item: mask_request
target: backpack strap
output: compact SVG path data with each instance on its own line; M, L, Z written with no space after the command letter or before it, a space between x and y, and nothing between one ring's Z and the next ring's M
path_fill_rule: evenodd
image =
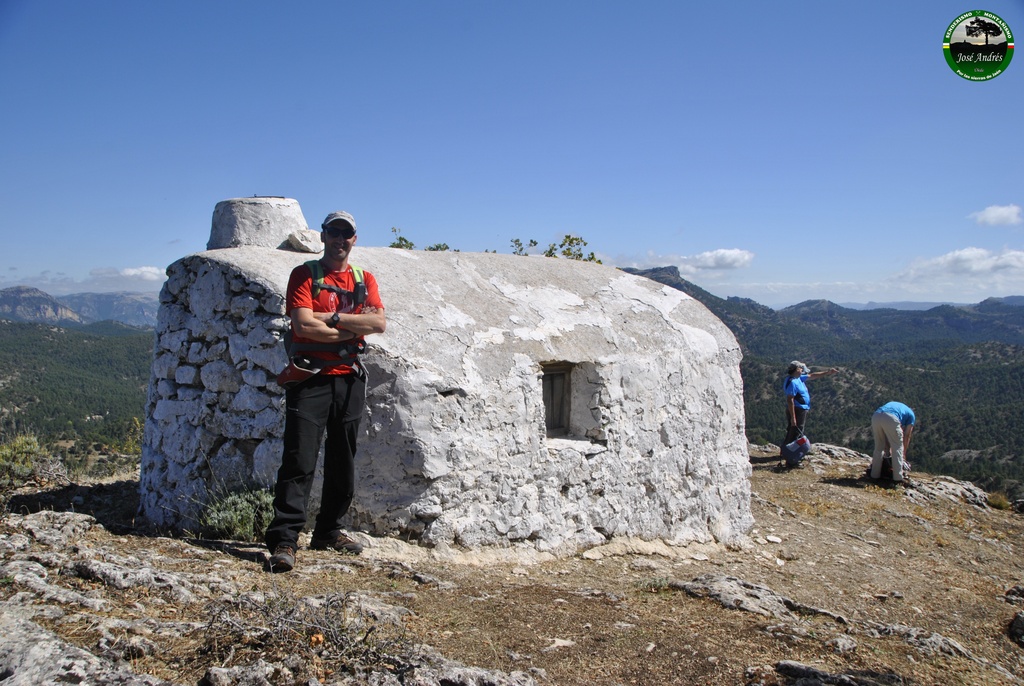
M364 278L364 269L355 265L349 265L354 276L355 287L354 291L348 291L332 285L325 283L325 274L320 260L311 260L303 264L311 271L312 279L311 294L315 299L321 290L327 290L340 295L351 295L357 306L364 304L366 300L367 294Z
M312 277L312 282L311 289L313 298L317 297L324 283L324 271L321 263L319 259L305 262L304 265L310 270Z

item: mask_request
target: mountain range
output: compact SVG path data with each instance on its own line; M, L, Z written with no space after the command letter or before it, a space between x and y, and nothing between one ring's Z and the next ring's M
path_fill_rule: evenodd
M118 292L112 293L81 293L55 297L33 287L17 286L0 290L0 319L18 322L36 323L63 326L77 326L110 320L137 327L154 328L159 307L159 297L157 293Z
M701 302L727 325L736 336L745 354L790 360L808 358L827 365L863 359L886 359L913 354L924 354L950 345L995 342L1024 346L1024 297L989 298L977 304L965 305L940 304L925 310L915 310L891 308L854 309L823 300L809 300L778 310L760 304L750 299L734 297L719 298L681 277L675 266L642 270L628 269L624 271L649 278L684 292Z
M945 340L954 339L962 342L995 341L1024 344L1024 296L991 298L976 304L906 302L839 305L826 300L810 300L777 310L745 298L715 296L682 277L674 265L644 270L628 268L624 271L649 278L687 293L704 304L733 330L746 350L754 354L771 355L782 352L773 343L781 338L786 351L793 347L790 339L813 340L819 348L826 338L837 336L863 341L863 354L877 355L884 351L905 350L904 346L914 341ZM17 286L0 290L0 320L70 326L81 325L110 320L138 327L155 327L159 306L159 294L134 292L88 293L53 296L33 287Z
M871 453L870 414L889 400L899 400L915 408L920 418L911 452L915 463L928 470L974 481L984 488L1024 497L1024 330L1024 297L991 298L971 305L940 304L926 310L877 309L859 310L822 300L810 300L778 310L745 298L719 298L681 277L675 266L644 270L624 270L683 291L703 303L732 330L741 347L747 438L756 445L779 443L785 430L781 386L788 361L801 360L815 369L838 367L841 374L810 382L814 408L807 428L811 439ZM0 320L66 327L67 331L120 337L128 334L116 321L139 327L155 326L159 296L135 293L81 294L56 298L34 288L18 287L0 290ZM140 344L141 364L148 364L150 341ZM77 364L87 368L90 360L82 359ZM23 342L26 350L38 344ZM15 370L19 361L8 360Z

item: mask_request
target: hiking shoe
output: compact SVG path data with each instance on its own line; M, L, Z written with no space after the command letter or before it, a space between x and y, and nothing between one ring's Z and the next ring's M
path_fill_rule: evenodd
M324 538L319 538L315 537L311 540L310 549L315 550L326 550L330 549L349 554L358 555L362 552L363 546L342 532L337 531Z
M280 544L276 546L273 554L269 560L270 571L274 573L281 573L291 571L295 565L296 548L290 544Z
M905 476L902 480L892 482L896 485L901 485L907 488L913 488L917 485L910 478Z

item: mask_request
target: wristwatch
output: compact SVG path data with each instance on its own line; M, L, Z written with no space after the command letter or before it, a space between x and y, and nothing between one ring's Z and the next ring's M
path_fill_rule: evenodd
M340 317L336 311L329 320L329 325L333 328L337 329L340 321Z

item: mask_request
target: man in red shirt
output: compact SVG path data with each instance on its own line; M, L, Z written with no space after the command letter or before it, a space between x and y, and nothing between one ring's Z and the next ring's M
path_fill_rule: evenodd
M272 554L269 563L272 572L288 572L294 567L298 536L306 524L306 511L321 441L326 430L323 491L320 510L313 529L311 548L359 554L363 547L341 531L341 522L351 503L354 491L354 458L365 397L366 376L358 358L365 335L385 332L385 314L374 275L349 265L349 257L356 240L356 223L348 212L333 212L323 221L321 238L326 247L318 268L312 269L307 262L291 272L287 292L287 311L290 316L294 350L307 349L301 354L320 372L286 389L286 410L283 455L275 489L274 518L266 531L265 541Z

